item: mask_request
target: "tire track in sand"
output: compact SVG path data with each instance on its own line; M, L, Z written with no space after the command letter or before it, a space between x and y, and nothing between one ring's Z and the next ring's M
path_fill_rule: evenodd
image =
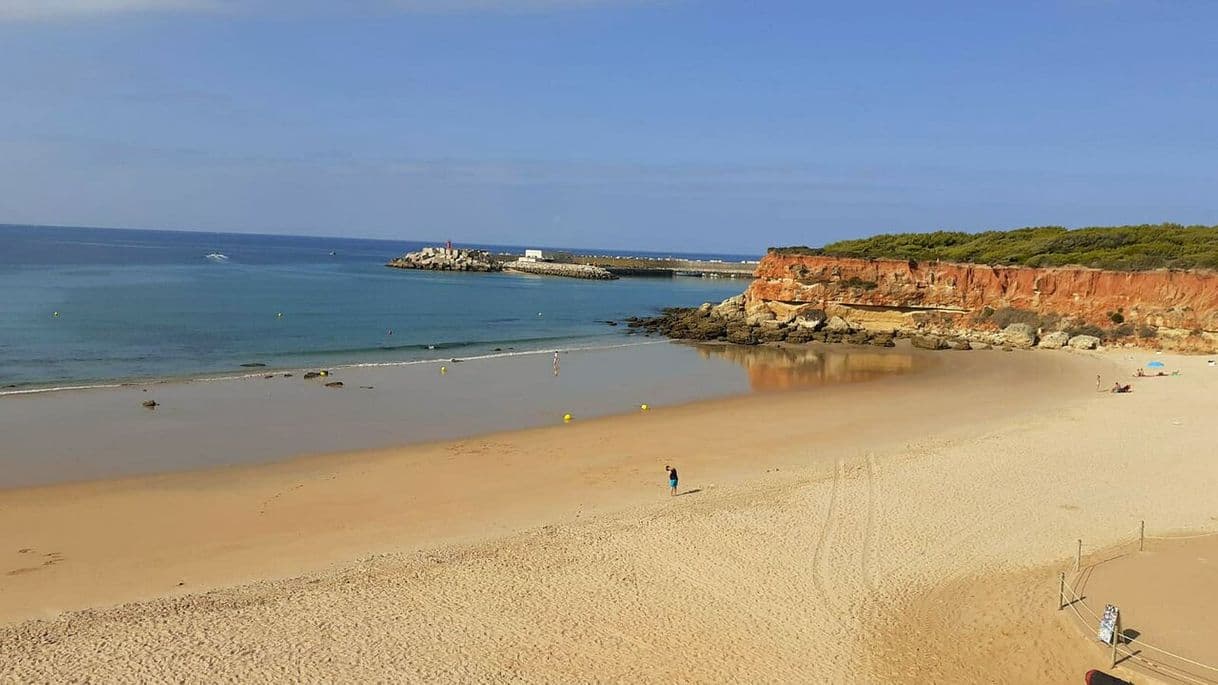
M841 613L830 594L826 589L821 567L824 559L825 545L831 530L835 526L837 519L836 512L844 467L844 461L840 458L836 463L829 499L823 522L820 529L813 553L811 568L813 589L820 598L834 623L843 631L848 630L848 626L841 619Z
M877 467L874 454L868 452L866 456L867 498L867 511L861 552L860 573L866 593L873 595L879 591L879 580L877 576L876 569L878 559L875 538L877 500L876 493Z

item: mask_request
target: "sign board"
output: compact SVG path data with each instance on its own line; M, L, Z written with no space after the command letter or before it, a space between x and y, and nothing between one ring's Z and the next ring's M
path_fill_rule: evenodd
M1097 638L1101 642L1105 644L1113 644L1115 637L1117 623L1119 615L1119 609L1115 605L1107 604L1100 620Z

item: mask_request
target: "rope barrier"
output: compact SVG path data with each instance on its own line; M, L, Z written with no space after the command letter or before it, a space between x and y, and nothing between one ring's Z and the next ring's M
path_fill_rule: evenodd
M1152 650L1191 665L1218 673L1218 667L1195 661L1151 644L1137 639L1127 641L1127 651L1124 658L1134 659L1153 669L1166 668L1179 671L1178 678L1189 679L1200 685L1211 685L1213 680L1196 680L1195 677L1171 665L1152 662L1145 658L1128 651L1128 645L1135 645L1144 650ZM1090 624L1099 622L1100 616L1090 609L1070 584L1066 582L1066 588L1073 598L1065 604L1073 611L1074 615L1085 628L1089 628ZM1077 609L1081 604L1087 613L1091 614L1091 619L1089 623Z
M1166 669L1173 671L1172 677L1188 680L1199 685L1212 685L1213 679L1198 680L1198 676L1190 674L1177 667L1166 664L1156 663L1129 651L1127 646L1125 658L1138 661L1149 668L1159 671ZM1068 582L1064 586L1069 591L1072 598L1066 605L1071 608L1075 616L1085 628L1089 628L1090 624L1098 622L1100 618L1083 600ZM1218 668L1202 663L1135 639L1127 642L1127 645L1136 644L1139 649L1150 649L1188 664L1218 673ZM1080 603L1093 620L1089 623L1077 609ZM1120 636L1114 635L1115 640Z
M1218 535L1218 531L1211 532L1189 535L1162 535L1158 536L1146 535L1145 539L1168 540L1183 540L1214 536Z
M1139 650L1150 650L1187 664L1212 672L1218 677L1218 667L1196 661L1145 642L1139 639L1127 640L1126 659L1132 659L1141 663L1152 670L1161 672L1165 669L1171 671L1170 677L1187 680L1200 685L1209 685L1216 680L1197 680L1198 676L1191 674L1177 667L1152 661L1129 650L1128 646L1136 644ZM1066 581L1064 572L1061 579L1062 589L1069 592L1070 600L1064 604L1071 608L1074 615L1083 625L1085 629L1092 623L1097 623L1101 618L1083 600L1071 583ZM1212 532L1183 536L1152 536L1142 533L1122 539L1105 547L1109 549L1148 539L1165 540L1180 540L1216 536L1218 532ZM1119 653L1120 635L1114 635L1114 655ZM1078 608L1080 604L1091 617L1090 623L1083 617ZM1082 576L1082 568L1076 569L1075 583ZM1061 597L1062 602L1067 598Z

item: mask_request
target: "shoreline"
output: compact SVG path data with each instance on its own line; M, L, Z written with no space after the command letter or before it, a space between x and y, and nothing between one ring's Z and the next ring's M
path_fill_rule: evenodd
M1164 355L1181 377L1130 379L1125 355L1018 352L963 354L923 372L862 383L716 399L633 414L401 448L305 457L287 462L0 492L0 536L30 553L0 549L0 567L37 569L0 577L0 659L17 679L68 679L81 668L97 676L138 673L148 679L252 676L291 662L293 678L314 680L340 671L361 678L566 681L583 672L632 681L720 681L742 675L775 680L879 680L915 673L949 683L1000 673L1028 682L1066 681L1103 664L1104 654L1064 628L1051 602L1058 567L1070 562L1075 537L1104 548L1146 517L1160 530L1204 530L1217 477L1210 466L1207 422L1218 380L1202 359ZM137 646L183 641L190 644L153 663L140 658ZM1128 396L1095 391L1095 373L1136 384ZM682 496L669 499L661 478L665 462L680 467Z
M854 382L913 371L935 363L911 352L827 348L785 352L770 349L736 350L683 344L660 339L573 349L561 353L561 375L551 373L550 350L491 353L447 361L360 364L333 368L325 378L305 379L302 374L254 373L193 382L119 386L86 391L29 394L1 399L7 410L0 420L11 453L0 489L67 481L87 481L144 473L171 472L248 463L268 463L300 456L430 443L561 423L564 414L574 414L577 423L594 417L635 413L642 403L657 409L706 399L816 385ZM152 410L139 406L148 400L158 402Z
M288 575L357 556L487 534L482 518L500 533L561 518L571 520L587 507L606 512L652 499L641 462L681 461L687 480L696 471L701 483L744 482L761 466L791 468L810 463L802 450L791 446L811 428L799 420L812 405L822 417L816 452L855 453L861 430L874 447L903 444L923 433L926 420L939 414L933 399L951 390L974 399L953 413L964 425L940 427L939 433L972 432L1010 412L1006 401L995 397L976 378L1003 385L1049 378L1071 358L1027 355L980 355L918 374L834 386L828 394L816 388L720 398L583 421L396 447L314 454L281 461L0 490L0 536L24 547L50 549L113 569L102 575L125 579L114 588L65 582L62 609L82 606L73 594L122 601L149 597L147 588L173 588L176 582L157 572L155 582L139 582L129 566L146 549L155 548L170 575L183 574L193 560L203 566L206 587ZM265 518L263 502L299 497L305 484L335 492L316 502L294 504L284 516ZM0 620L46 614L20 602L21 591L0 593ZM860 403L889 407L890 417L879 434L857 414ZM386 546L377 532L385 517L403 518L396 544ZM146 520L145 513L170 506L175 510L175 521ZM603 482L602 487L549 491L560 482L571 485ZM303 557L290 552L301 534L311 552ZM287 546L274 555L262 547L271 543ZM75 565L65 562L53 568L64 574ZM577 460L560 459L571 452L581 455ZM812 462L823 463L829 458L821 453ZM453 506L464 514L452 520Z
M645 339L617 344L601 344L543 348L484 353L460 357L449 357L378 362L366 362L350 361L327 365L323 364L308 366L267 366L247 367L251 370L234 370L223 372L203 372L178 375L146 377L129 377L95 380L63 381L72 385L49 385L45 383L31 383L0 387L0 398L48 393L172 384L181 384L261 378L267 374L300 374L315 369L386 368L435 363L443 364L455 361L470 361L515 356L600 350L675 341L664 339ZM496 343L437 343L435 351L466 348L478 345L490 345ZM587 336L577 336L566 340L590 339ZM607 338L614 334L610 333L601 337Z

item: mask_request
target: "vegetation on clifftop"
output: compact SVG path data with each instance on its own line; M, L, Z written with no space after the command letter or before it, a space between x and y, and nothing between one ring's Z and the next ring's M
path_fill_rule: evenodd
M830 243L821 248L797 247L770 248L771 253L789 255L817 255L860 258L885 258L915 261L943 261L980 264L1043 267L1073 265L1114 270L1134 271L1161 268L1218 270L1218 226L1183 226L1174 224L1095 227L1071 230L1061 227L1036 227L975 233L941 231L928 233L888 234L868 238Z

